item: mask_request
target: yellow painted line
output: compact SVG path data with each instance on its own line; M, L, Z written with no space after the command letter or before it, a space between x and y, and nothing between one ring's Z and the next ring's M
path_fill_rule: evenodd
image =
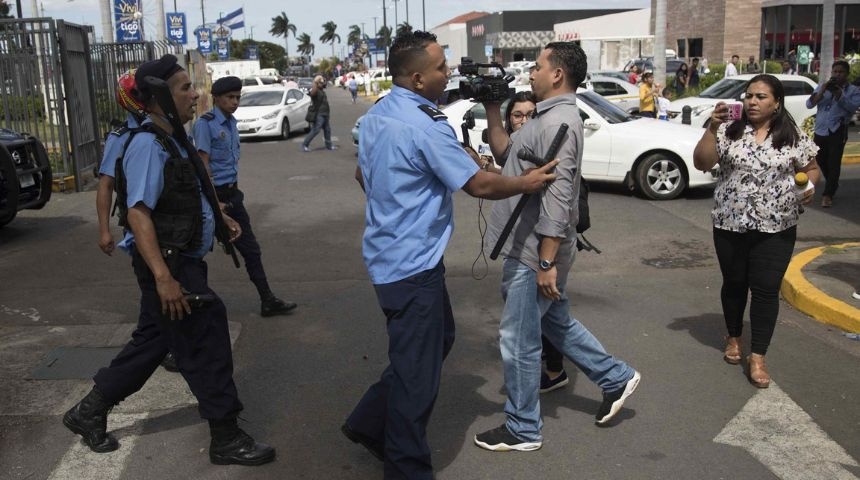
M844 155L842 159L842 163L845 164L860 164L860 155Z
M851 332L860 332L860 309L831 297L818 289L807 280L802 272L802 268L824 253L825 249L842 249L852 247L860 247L860 242L855 242L809 249L796 255L792 258L782 282L781 291L782 295L792 306L817 320Z

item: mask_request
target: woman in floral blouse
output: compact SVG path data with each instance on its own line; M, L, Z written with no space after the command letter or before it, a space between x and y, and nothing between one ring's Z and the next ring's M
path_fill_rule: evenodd
M694 151L694 162L697 169L707 171L720 164L719 178L715 191L715 205L712 211L714 244L723 278L721 297L728 334L723 359L730 364L739 364L742 357L741 339L744 312L750 292L751 353L748 358L750 383L760 388L769 387L770 379L764 360L775 326L779 307L778 291L794 248L800 201L805 204L811 202L814 191L810 189L797 199L794 177L796 172L805 172L813 186L818 179L819 172L815 159L817 147L797 126L784 105L784 91L781 82L771 75L757 75L747 84L741 120L729 121L729 107L722 102L718 103L711 117L711 123Z

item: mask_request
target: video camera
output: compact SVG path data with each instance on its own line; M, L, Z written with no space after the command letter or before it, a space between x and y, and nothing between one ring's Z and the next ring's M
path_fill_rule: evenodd
M479 102L501 102L513 96L513 90L508 85L514 79L513 75L506 74L503 67L498 63L475 63L470 57L462 57L459 73L467 78L460 81L459 89L462 99L474 99ZM502 75L491 75L478 73L480 68L497 68Z

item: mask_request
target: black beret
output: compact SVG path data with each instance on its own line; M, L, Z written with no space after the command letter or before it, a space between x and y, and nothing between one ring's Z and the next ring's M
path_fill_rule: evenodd
M184 69L177 63L177 59L174 55L166 54L159 59L147 62L139 66L135 73L135 82L140 95L140 100L146 101L151 97L151 93L144 79L148 76L152 76L166 81L177 72Z
M242 87L242 81L240 78L233 76L226 76L228 77L223 77L217 80L212 84L211 93L214 96L221 95L230 92L241 91Z

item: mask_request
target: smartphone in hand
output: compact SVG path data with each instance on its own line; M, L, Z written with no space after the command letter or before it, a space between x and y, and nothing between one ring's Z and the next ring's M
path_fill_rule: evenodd
M739 102L730 102L726 104L727 108L728 108L729 118L730 121L739 120L742 118L743 108L743 104Z

